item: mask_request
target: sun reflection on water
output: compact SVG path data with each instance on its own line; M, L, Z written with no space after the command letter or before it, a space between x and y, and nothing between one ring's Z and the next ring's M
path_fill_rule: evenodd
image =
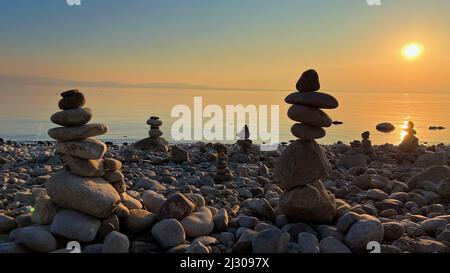
M407 134L408 133L404 130L408 128L407 127L409 120L410 117L409 116L405 118L401 127L400 138L400 142L402 142Z

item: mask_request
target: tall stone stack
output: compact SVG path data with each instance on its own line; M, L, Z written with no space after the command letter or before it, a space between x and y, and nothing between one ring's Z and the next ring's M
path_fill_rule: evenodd
M94 239L100 226L100 218L105 218L111 216L119 205L121 199L119 194L125 191L124 177L120 170L122 165L120 161L112 159L102 159L107 149L104 143L92 137L107 133L108 128L103 124L88 124L92 117L92 111L88 108L82 108L86 102L84 95L76 89L61 93L62 98L59 102L59 107L62 111L55 113L51 118L52 122L62 126L48 130L49 136L58 141L54 149L63 155L66 168L54 174L46 184L46 189L51 200L63 209L57 213L50 228L52 233L83 242L88 242ZM86 232L78 232L84 228Z
M297 91L287 96L285 102L292 105L288 111L288 117L298 123L294 124L291 129L292 134L299 139L292 142L283 152L276 166L276 181L284 191L280 201L281 212L294 221L302 221L318 223L327 223L334 219L336 212L335 197L326 190L320 179L326 178L331 170L331 166L322 148L315 140L326 136L323 127L329 127L333 124L331 118L320 109L333 109L338 107L338 101L330 95L316 91L320 90L319 76L315 70L309 70L303 73L297 84Z
M245 151L250 148L251 148L252 144L252 140L250 138L250 133L248 125L245 125L241 133L240 139L237 140L237 144L240 146L243 151Z
M139 149L152 151L157 152L164 152L164 153L168 152L168 142L162 137L163 133L160 129L160 127L163 124L159 117L153 116L147 120L147 125L150 125L150 129L148 133L149 137L141 140L135 143L134 147Z

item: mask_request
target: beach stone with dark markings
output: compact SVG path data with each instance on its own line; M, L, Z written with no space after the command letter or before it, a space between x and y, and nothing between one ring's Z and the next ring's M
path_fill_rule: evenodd
M83 159L94 160L100 159L105 153L108 147L104 143L94 139L85 139L85 140L65 142L58 142L55 146L56 151L63 154Z

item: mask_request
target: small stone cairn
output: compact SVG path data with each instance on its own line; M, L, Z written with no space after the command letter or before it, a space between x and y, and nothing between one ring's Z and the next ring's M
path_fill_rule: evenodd
M410 121L409 120L405 129L402 130L406 132L406 134L401 143L400 143L398 148L397 159L400 163L404 161L415 162L418 156L424 153L424 151L420 150L419 147L419 140L416 136L416 131L414 128L414 123Z
M160 127L163 124L159 117L153 116L147 120L147 124L150 125L149 137L141 140L135 143L134 146L135 148L143 150L147 150L155 152L161 152L168 153L168 142L162 137L163 133L160 129Z
M316 91L320 89L319 76L315 70L309 70L303 73L297 84L297 91L287 96L285 101L292 105L288 111L288 117L297 122L292 126L291 131L298 139L292 142L283 152L276 166L276 181L284 191L280 201L281 212L294 221L304 221L318 223L325 223L330 222L335 218L336 210L335 197L326 190L320 179L326 178L332 170L326 155L319 144L314 140L326 136L323 127L329 127L333 124L331 118L320 109L332 109L338 107L338 101L330 95Z
M221 183L226 181L230 181L233 177L233 173L232 172L228 167L227 157L226 154L220 153L219 153L217 162L216 167L216 174L214 178L215 182Z
M369 139L370 137L370 132L368 131L366 131L361 134L362 139L361 143L360 148L363 153L367 155L371 155L374 153L374 149L373 149L371 140Z

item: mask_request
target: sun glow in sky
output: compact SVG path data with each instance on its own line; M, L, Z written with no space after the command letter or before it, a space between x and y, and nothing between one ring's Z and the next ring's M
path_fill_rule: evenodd
M405 59L406 58L408 60L413 60L418 58L422 55L423 51L423 47L421 44L417 43L410 43L403 48L402 53Z
M450 41L449 18L450 1L435 1L431 3L422 0L388 1L381 7L368 6L366 1L294 0L217 0L213 1L195 0L133 0L83 1L81 6L75 7L68 6L65 1L45 0L34 1L0 0L0 74L24 75L93 82L117 82L130 84L149 83L183 83L221 87L284 90L292 90L301 72L314 67L320 74L324 89L333 90L408 92L429 90L450 92ZM423 42L424 48L418 43L409 44L402 55L398 53L408 41Z

